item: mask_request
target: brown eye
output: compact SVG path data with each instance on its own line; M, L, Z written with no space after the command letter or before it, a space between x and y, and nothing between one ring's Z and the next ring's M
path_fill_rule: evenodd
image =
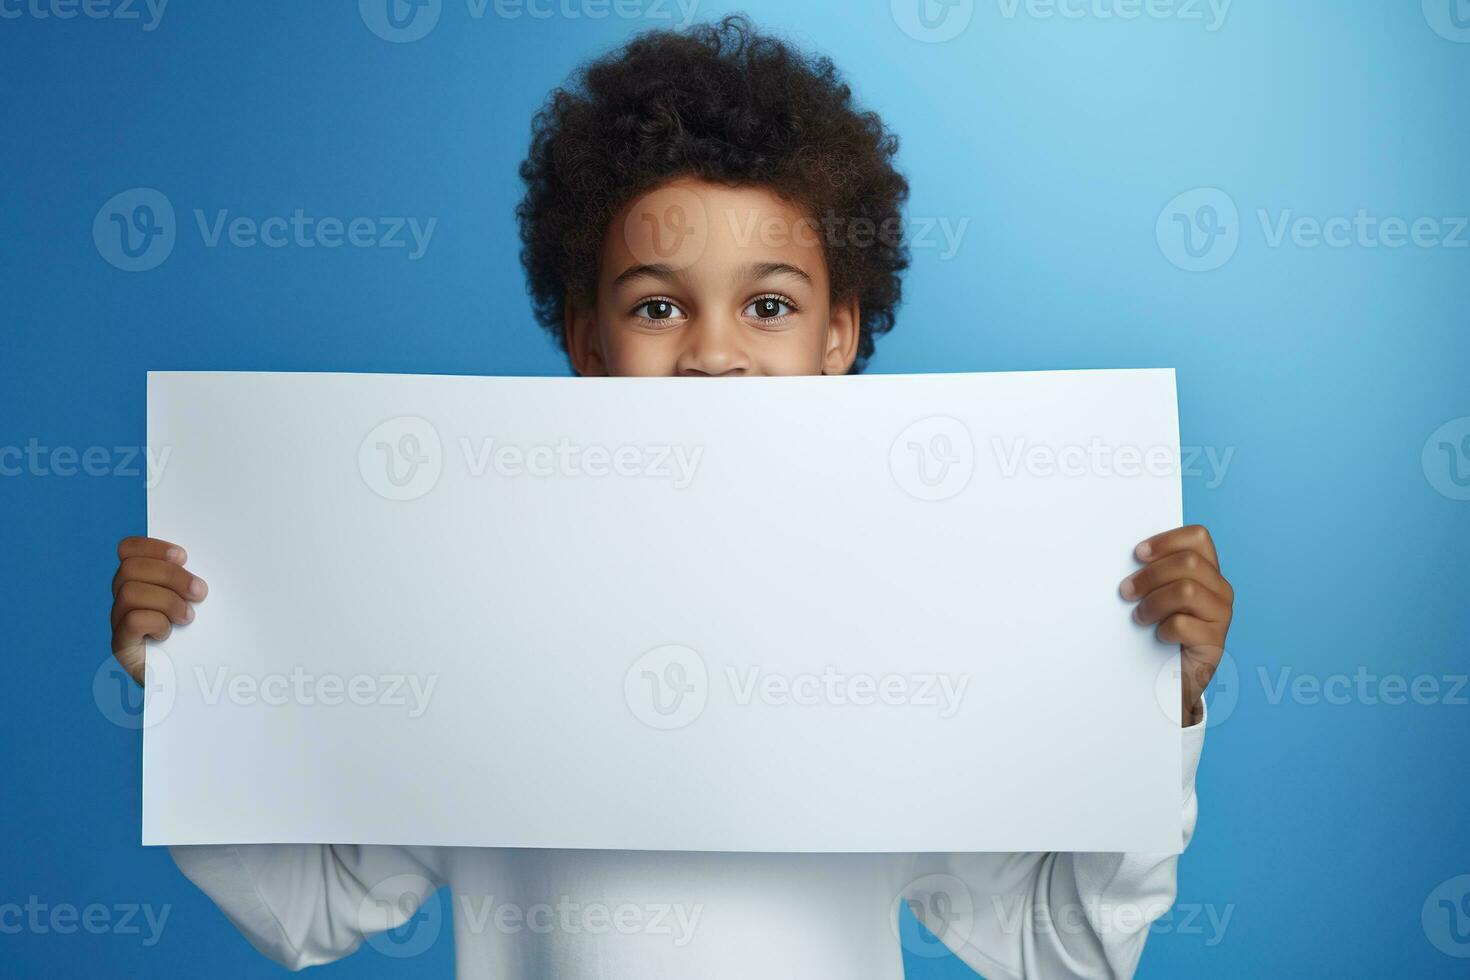
M777 296L765 296L755 299L746 309L746 315L761 320L776 319L794 311L794 307L788 302Z
M668 300L658 298L645 301L634 308L633 313L649 320L656 321L665 321L682 315L682 311L673 303Z

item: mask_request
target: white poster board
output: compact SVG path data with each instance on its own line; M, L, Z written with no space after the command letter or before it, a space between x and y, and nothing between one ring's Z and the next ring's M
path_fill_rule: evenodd
M1172 370L766 379L579 379L252 373L150 373L149 450L166 461L149 498L149 534L182 544L211 590L195 621L151 648L144 751L144 843L304 842L727 851L1180 851L1181 784L1177 652L1134 623L1117 591L1138 540L1181 523L1176 396Z

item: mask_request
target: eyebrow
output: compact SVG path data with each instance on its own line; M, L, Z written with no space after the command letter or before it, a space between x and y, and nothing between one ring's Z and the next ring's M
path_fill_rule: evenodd
M668 281L675 279L678 274L672 267L666 264L660 263L656 264L642 264L629 267L614 279L612 285L619 286L629 281L640 278L653 278Z
M799 267L783 262L764 262L744 265L733 271L732 278L737 281L785 276L798 279L807 284L812 282L811 276ZM677 279L682 271L662 263L633 265L614 278L612 285L616 287L633 280L643 278L653 278L667 282Z
M785 276L798 279L807 284L811 284L812 280L811 276L798 267L785 262L766 262L745 265L736 270L734 276L735 280L752 279L762 279L779 276Z

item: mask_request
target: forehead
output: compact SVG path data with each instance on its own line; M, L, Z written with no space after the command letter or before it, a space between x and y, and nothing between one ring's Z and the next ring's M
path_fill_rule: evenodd
M685 178L666 183L634 199L610 222L604 243L601 279L607 283L635 265L664 265L693 275L761 263L793 264L814 278L825 277L826 268L819 227L801 208L764 187L723 185Z

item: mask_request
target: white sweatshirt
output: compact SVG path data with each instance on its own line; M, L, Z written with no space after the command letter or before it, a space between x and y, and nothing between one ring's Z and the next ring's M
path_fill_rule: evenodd
M173 859L260 951L292 969L335 961L367 941L392 956L419 952L451 926L460 980L653 980L657 978L762 978L860 977L901 980L903 969L896 903L906 900L925 925L985 980L1030 977L1130 977L1139 961L1151 923L1173 906L1178 856L1110 853L774 854L311 845L173 846ZM1193 784L1206 728L1205 721L1183 730L1183 842L1188 845L1198 814ZM906 931L901 941L920 956L935 953Z

